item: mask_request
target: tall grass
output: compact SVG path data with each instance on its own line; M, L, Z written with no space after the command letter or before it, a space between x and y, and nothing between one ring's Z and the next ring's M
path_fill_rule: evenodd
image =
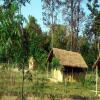
M41 71L34 71L30 74L32 74L32 81L30 81L26 79L25 78L25 83L24 87L25 86L24 90L25 92L25 96L28 97L26 96L30 94L32 95L30 96L35 95L35 97L40 97L42 99L46 98L46 97L50 99L51 100L55 100L57 98L64 97L62 98L67 97L74 96L85 97L83 96L88 97L95 97L95 93L91 92L91 90L95 89L95 82L94 77L90 74L88 74L84 83L84 87L81 83L82 82L72 83L65 83L67 84L63 83L59 82L60 83L54 83L50 81L50 80L46 78L46 73ZM6 93L13 95L18 95L16 96L20 97L21 90L22 78L22 74L19 70L19 72L16 72L11 69L2 69L1 71L0 69L0 96L2 99L2 95L1 94L8 94ZM98 88L100 88L100 85L98 85Z

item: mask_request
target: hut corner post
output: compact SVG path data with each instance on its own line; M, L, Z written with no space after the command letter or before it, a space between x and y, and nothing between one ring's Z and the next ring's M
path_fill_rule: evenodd
M73 67L72 70L72 75L71 80L73 83Z
M96 66L96 94L97 96L98 88L98 66Z

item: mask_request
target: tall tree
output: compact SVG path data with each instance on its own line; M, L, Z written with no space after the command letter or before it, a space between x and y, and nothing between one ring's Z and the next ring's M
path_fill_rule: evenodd
M81 9L82 0L64 0L62 4L63 4L63 9L62 14L63 12L63 18L67 26L67 28L68 26L71 32L71 50L73 50L77 51L78 47L78 37L80 29L81 24L83 19L84 13L82 7Z
M91 13L92 17L94 17L97 13L98 15L99 10L98 12L99 8L98 10L99 6L100 8L98 0L88 0L87 5L87 6Z
M1 5L1 7L0 12L1 12L0 16L2 20L0 20L0 42L1 40L0 49L1 53L2 53L7 56L9 56L5 58L10 59L11 57L12 61L17 55L17 57L19 56L20 61L22 65L22 73L23 77L22 82L22 100L24 99L24 89L23 91L24 87L24 71L25 63L27 60L28 55L27 50L27 34L23 32L23 26L22 28L23 24L22 23L24 20L23 16L19 13L21 9L20 8L21 4L24 5L25 5L25 2L29 2L29 0L3 0L3 5ZM4 53L3 51L4 50Z
M4 56L4 57L10 61L15 62L17 62L22 61L18 58L21 58L22 54L21 51L22 53L22 38L23 36L23 39L25 34L22 35L21 32L21 26L20 26L22 22L23 20L24 22L24 18L20 13L19 15L20 5L25 3L26 2L24 1L29 2L29 0L20 0L22 1L18 0L1 0L3 1L3 5L1 5L0 12L1 13L0 16L1 20L0 18L1 25L0 23L0 30L1 28L0 33L1 44L0 47L1 49L0 50L2 50L1 52ZM17 54L16 50L20 52ZM18 59L16 59L17 57Z
M58 9L59 8L61 3L60 0L40 0L42 1L42 5L43 13L42 12L43 18L43 23L50 28L50 26L52 30L51 37L52 37L51 40L51 47L53 47L53 38L54 30L54 26L56 22L57 19Z
M30 16L29 17L28 22L25 28L26 32L28 33L29 39L28 38L29 42L28 41L29 45L29 55L34 57L34 58L37 63L37 66L38 64L41 68L42 70L43 68L44 67L46 66L44 65L47 57L47 52L46 54L47 51L45 49L46 42L48 44L49 41L47 39L49 38L43 33L42 32L42 31L40 27L35 18L36 17Z
M89 71L90 70L93 68L91 66L93 65L96 59L97 53L97 48L95 47L95 43L94 42L92 43L89 41L88 36L84 34L83 36L79 36L79 39L80 51L86 62L89 67Z
M99 11L100 5L98 0L88 0L87 6L91 13L89 14L93 17L92 18L91 31L88 33L92 34L92 35L97 43L97 48L100 55L100 46L99 48L100 44L100 21L99 23L100 19L100 9Z
M55 26L53 37L54 40L53 47L65 49L69 49L68 46L69 39L68 41L69 36L68 29L67 31L66 26L59 24L55 24L54 28ZM52 30L51 29L49 33L50 35L51 33L50 32L52 32Z
M42 34L42 31L40 27L37 23L37 20L35 19L36 18L30 15L28 19L29 19L29 23L28 21L26 28L27 30L30 34L33 33L34 33L38 35Z

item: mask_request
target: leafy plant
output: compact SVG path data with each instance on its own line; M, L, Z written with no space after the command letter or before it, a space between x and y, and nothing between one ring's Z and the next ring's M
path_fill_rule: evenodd
M59 59L58 59L55 57L53 57L52 62L51 61L50 66L51 69L54 68L52 69L57 68L55 69L59 68L60 64Z

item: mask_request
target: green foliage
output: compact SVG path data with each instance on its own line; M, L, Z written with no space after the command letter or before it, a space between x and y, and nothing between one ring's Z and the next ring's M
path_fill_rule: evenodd
M38 92L41 93L42 92L43 94L44 90L44 89L46 85L47 80L45 78L41 78L38 82L38 79L34 85L33 84L33 89Z
M87 97L91 97L91 99L90 100L95 96L95 93L90 90L95 90L95 77L91 76L92 73L89 74L88 72L87 76L89 77L86 77L86 83L84 84L84 88L79 82L75 83L70 83L65 85L67 85L66 90L67 88L67 93L65 92L65 88L63 83L53 83L46 79L46 75L43 71L43 73L40 73L38 70L38 73L35 77L34 74L34 70L32 73L33 79L33 83L28 81L29 80L26 80L24 86L25 94L33 94L34 95L29 95L29 96L30 97L34 97L34 96L39 98L39 100L41 95L48 96L48 98L53 99L55 95L55 99L59 99L59 98L63 99L63 98L65 99L70 96L72 95L77 96ZM9 70L1 71L0 69L0 94L1 94L2 92L4 97L5 93L7 93L11 94L10 97L14 95L12 94L16 94L18 97L19 93L21 97L21 90L22 74L19 72L14 72L13 70ZM99 91L100 87L98 84L98 89ZM100 79L100 78L99 78L98 83ZM96 100L98 99L93 99ZM27 96L28 96L28 95L25 95ZM3 100L3 97L2 98Z
M52 62L50 63L51 69L53 66L53 70L55 68L59 68L60 64L59 59L58 59L54 57L53 56Z
M88 1L87 5L90 12L90 14L86 23L85 29L83 35L80 39L79 41L80 45L80 50L85 60L89 67L88 71L89 69L89 72L91 68L92 70L92 67L96 59L97 59L99 49L98 51L97 46L97 45L100 41L99 39L100 35L100 27L99 29L100 25L99 21L100 19L100 11L99 6L100 8L99 3L99 1L97 0L88 0ZM92 84L95 85L95 83L93 77L88 78L85 82L85 86L86 84L87 88L90 88Z
M99 0L88 0L87 6L90 11L91 11L92 15L94 15L98 13L98 8L100 7L99 4Z
M85 27L84 33L83 33L86 39L84 41L84 45L82 44L80 48L81 50L81 54L82 52L83 56L85 59L89 67L90 66L92 69L91 65L92 66L97 58L98 54L98 46L97 46L100 41L99 42L100 30L100 20L99 22L100 18L100 12L98 8L99 7L98 4L98 0L92 0L94 1L91 0L90 3L89 1L87 5L88 7L91 12L91 13L88 18L88 20Z
M95 36L98 36L99 38L100 34L100 12L99 12L94 19L92 27L92 31L94 32Z
M1 0L5 2L4 3L5 7L9 7L9 6L12 2L16 2L17 4L21 4L25 6L26 3L30 3L31 0L11 0L13 1L9 0L11 1L7 0Z
M32 82L33 81L32 74L29 70L25 73L25 76L24 76L26 80L28 80Z
M41 65L41 69L44 69L45 67L45 65L47 57L47 53L44 49L45 44L47 37L45 37L44 33L43 35L40 27L37 23L36 20L33 16L29 16L29 22L27 24L25 28L29 36L29 55L32 55L36 61L37 62L37 66L39 66L40 67Z
M47 54L45 50L41 47L42 42L43 44L43 39L42 35L40 36L35 36L35 34L31 42L30 41L29 50L30 55L34 55L33 56L39 66L41 66L41 68L45 67L46 60L47 58Z
M42 35L42 32L40 27L37 23L34 17L30 16L29 17L29 22L26 27L21 29L21 22L25 20L23 16L18 14L17 12L19 11L19 6L16 4L19 2L15 1L17 2L11 2L11 5L5 9L3 6L1 6L0 11L1 14L0 15L0 33L1 34L0 37L0 61L3 62L8 62L12 63L10 62L23 63L23 59L25 58L27 64L27 60L28 56L33 55L37 62L41 64L43 67L43 64L47 57L47 55L44 49L43 50L44 40L44 35ZM22 33L23 30L23 35Z
M69 43L68 38L68 34L66 30L66 27L63 25L58 24L54 25L54 32L52 33L52 29L50 29L49 34L51 38L51 42L52 40L53 42L53 47L58 48L66 49L67 47L68 41ZM54 34L53 35L53 41L52 39L51 34Z
M96 59L97 55L97 50L94 46L93 48L93 44L89 43L89 41L87 37L85 36L79 38L80 47L80 51L85 60L89 67L89 69L92 69L92 65L93 65Z
M99 43L100 31L100 9L98 8L100 8L99 4L99 0L89 0L87 4L89 11L90 9L91 15L90 13L91 17L92 20L91 21L92 24L88 26L92 26L87 30L91 30L87 33L91 33L93 35L91 35L92 39L94 38L92 36L94 36L95 41L98 41Z
M30 39L32 39L32 36L42 34L42 31L40 27L37 23L37 20L35 19L36 18L30 15L29 18L28 16L29 21L26 26L26 28L28 32L29 34L30 32L29 36L30 34ZM34 35L34 33L35 33L35 34Z
M20 56L17 54L21 54L22 52L22 37L25 37L23 36L22 35L21 28L20 24L21 26L21 22L25 21L25 18L21 15L18 13L20 7L19 6L19 2L16 0L9 2L11 1L7 1L5 0L4 5L4 6L8 6L6 8L2 6L1 7L1 14L0 14L2 19L1 22L0 26L1 25L0 29L1 27L1 32L2 36L1 34L2 43L4 43L1 45L5 47L5 49L9 49L7 50L6 50L9 54L12 53L11 55L13 56L14 53L14 57L17 56L17 55ZM23 0L20 2L24 2L29 0ZM9 50L10 48L13 50ZM3 50L4 52L6 51L4 50ZM4 47L0 47L2 48ZM21 50L21 53L20 52Z
M85 82L84 82L84 87L86 87L86 88L91 89L93 87L93 84L95 86L96 83L95 80L94 80L95 78L92 75L88 76L88 78L86 78ZM92 74L92 73L91 73Z
M33 52L31 52L35 59L37 63L40 68L41 69L45 69L45 66L47 57L47 53L42 49L38 48L34 46L32 49L31 47L32 51Z
M42 6L43 12L42 13L43 17L43 21L44 25L48 26L47 27L51 26L57 21L58 9L59 9L61 5L61 1L59 0L41 0L42 2ZM52 28L53 30L53 27Z
M18 14L17 12L19 11L19 5L18 7L17 2L10 2L10 3L9 7L3 8L5 7L1 6L0 11L1 15L0 13L0 35L1 33L0 38L0 61L4 61L4 59L6 63L7 61L14 62L18 62L21 60L18 58L22 58L22 55L25 55L23 54L22 41L22 37L21 33L20 26L21 21L24 21L24 17L23 16ZM6 2L6 5L5 6L9 4L6 0L4 3Z

